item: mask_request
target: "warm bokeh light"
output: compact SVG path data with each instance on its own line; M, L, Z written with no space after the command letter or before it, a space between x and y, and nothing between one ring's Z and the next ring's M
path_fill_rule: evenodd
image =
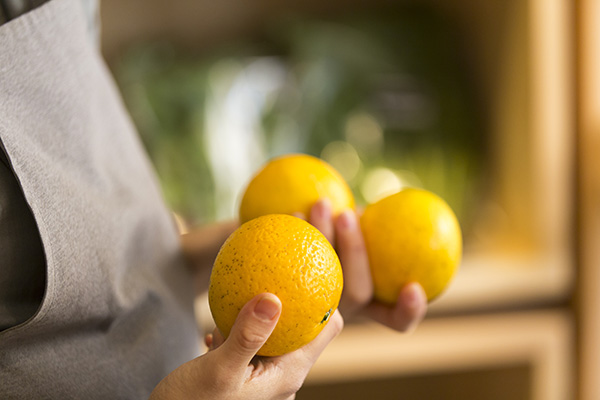
M346 181L351 182L355 180L362 166L361 160L355 148L350 143L342 141L333 141L326 145L321 152L321 158L329 163L343 176Z
M349 115L345 125L345 139L353 146L368 154L376 154L380 153L384 144L384 137L383 130L380 123L371 115L365 112L358 112Z
M388 168L381 168L376 168L369 171L366 176L361 187L363 195L368 203L372 203L398 191L403 187L403 183L400 179L398 175Z

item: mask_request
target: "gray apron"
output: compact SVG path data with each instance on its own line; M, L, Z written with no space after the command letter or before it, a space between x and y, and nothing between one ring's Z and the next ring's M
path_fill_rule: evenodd
M46 258L46 289L40 308L30 320L0 333L0 399L46 398L67 399L128 399L147 398L153 387L170 371L198 355L198 334L192 311L193 295L189 277L182 259L177 232L163 201L152 170L98 50L88 38L84 13L78 0L54 0L0 27L0 139L37 224Z

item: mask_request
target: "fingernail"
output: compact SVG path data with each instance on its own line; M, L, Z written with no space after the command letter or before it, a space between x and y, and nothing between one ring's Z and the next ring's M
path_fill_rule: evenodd
M342 228L343 228L347 230L354 230L357 224L356 217L353 211L351 210L346 210L340 214L339 218L339 222Z
M264 297L255 305L254 313L261 319L268 321L272 320L280 311L280 303L275 301L268 297Z
M404 304L412 309L416 309L420 307L426 300L426 296L424 292L419 285L415 283L411 283L405 289L402 294Z
M331 217L331 203L328 198L322 198L316 203L314 209L314 213L317 214L313 217L317 217L321 219L330 219Z

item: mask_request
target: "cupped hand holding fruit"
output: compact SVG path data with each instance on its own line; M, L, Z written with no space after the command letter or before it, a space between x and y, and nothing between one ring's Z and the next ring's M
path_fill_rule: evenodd
M335 220L331 219L327 201L318 202L311 212L311 223L327 235L330 241L336 241L343 268L347 295L342 299L341 310L362 311L375 320L400 331L414 327L424 316L428 303L438 297L449 285L456 273L462 256L462 237L459 224L450 207L437 195L423 189L407 188L367 206L359 221L353 210L346 211Z
M341 331L343 324L340 314L336 312L343 286L342 273L338 257L328 240L314 227L304 220L288 215L267 215L247 222L234 231L224 243L216 258L210 280L209 302L214 319L219 329L205 340L211 351L200 357L183 365L162 380L151 396L154 400L175 398L182 399L293 399L313 364L327 344ZM255 357L266 354L271 357Z
M419 283L412 281L405 282L397 288L396 301L391 303L382 303L374 298L374 287L367 249L359 218L355 211L347 210L340 214L337 218L332 216L329 200L324 199L317 202L311 210L310 222L328 237L331 242L335 242L343 270L344 278L344 290L339 308L344 316L350 316L359 314L364 315L384 325L401 332L409 331L415 328L425 316L427 309L427 297L422 287Z
M251 299L240 311L228 337L224 342L220 336L218 345L210 338L209 343L212 350L196 359L182 365L161 381L152 393L150 400L184 399L205 400L258 400L293 399L315 361L330 341L339 334L343 326L343 321L339 313L335 313L329 318L329 322L316 338L302 348L279 357L254 357L270 336L281 317L282 305L278 297L269 293L262 293Z

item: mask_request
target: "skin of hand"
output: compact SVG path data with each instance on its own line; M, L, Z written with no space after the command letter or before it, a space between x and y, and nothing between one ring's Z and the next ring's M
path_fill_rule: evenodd
M281 311L281 303L275 295L264 293L251 300L241 311L228 339L224 340L217 330L205 338L209 352L179 367L160 382L153 392L150 399L156 400L171 399L294 399L311 367L328 343L342 331L343 320L339 312L335 312L327 326L315 340L298 350L280 357L257 357L256 353L268 338L278 321ZM344 316L365 315L378 322L395 330L404 332L414 329L425 316L427 309L426 296L420 284L412 283L405 286L399 295L396 305L392 307L374 301L368 258L357 214L349 209L333 219L330 203L326 198L317 202L312 208L309 222L319 229L335 247L340 259L344 274L344 289L339 309ZM182 235L182 246L184 253L197 277L199 291L206 289L214 260L223 242L239 225L235 220L210 226Z
M222 336L216 330L214 335L207 335L206 342L210 349L207 353L181 366L164 378L156 387L150 396L150 400L164 400L168 399L189 400L219 399L244 400L294 399L310 369L326 346L343 329L343 320L339 313L335 312L326 327L312 342L295 351L279 357L260 357L255 355L271 334L281 314L282 304L274 294L264 293L256 296L242 308L227 340L223 340Z
M352 210L347 210L341 213L337 218L333 218L329 200L321 199L312 208L309 222L322 232L335 247L341 262L344 276L344 288L339 309L346 318L359 314L364 315L384 325L401 332L412 331L421 321L427 312L427 302L426 295L422 287L417 283L409 283L401 290L396 303L393 307L379 303L373 300L373 286L370 273L368 257L357 214Z

